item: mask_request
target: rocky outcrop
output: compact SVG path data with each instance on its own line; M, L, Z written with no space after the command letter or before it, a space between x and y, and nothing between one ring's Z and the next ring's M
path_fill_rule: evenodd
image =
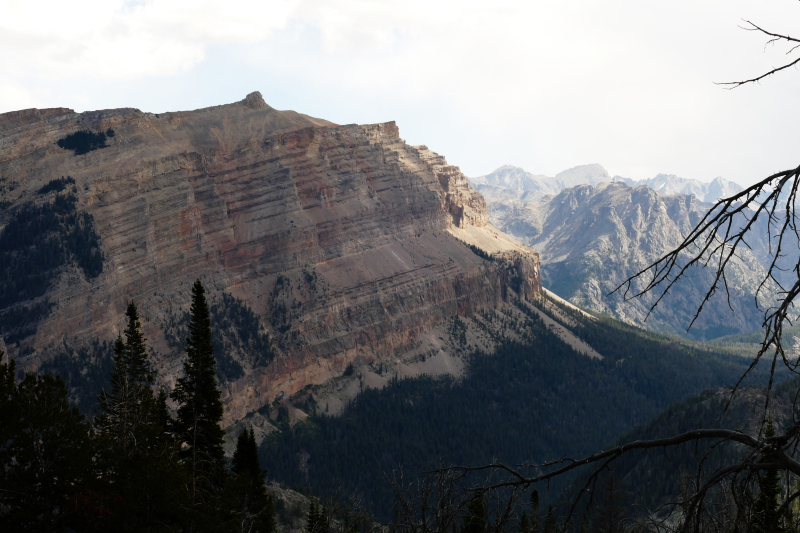
M23 206L49 201L37 192L54 177L71 176L79 210L92 218L105 258L102 274L89 280L77 267L64 268L40 301L49 302L49 310L28 335L7 347L22 369L32 370L61 350L117 336L128 300L137 302L154 352L152 360L161 381L170 387L180 369L180 354L165 332L188 307L190 284L200 278L215 302L224 292L245 303L257 314L277 354L268 364L242 348L231 353L244 374L222 385L228 423L279 398L341 374L351 361L398 358L426 352L425 332L455 315L497 306L513 294L532 295L540 286L537 254L490 226L485 203L456 168L426 148L408 146L394 123L340 126L290 111L276 111L256 92L238 103L187 112L152 114L130 109L76 113L68 109L22 111L0 115L0 189L4 206L0 221L5 226ZM104 132L114 130L107 147L78 156L55 145L58 140L81 130ZM508 261L483 259L467 243L493 254L508 254ZM35 302L25 300L13 305L21 309Z
M489 200L491 219L497 226L538 250L541 254L544 285L575 304L614 316L622 320L654 330L683 335L713 280L711 269L694 269L678 284L645 321L656 294L648 294L641 298L625 301L621 292L611 293L626 279L676 247L707 211L710 205L699 202L694 196L661 194L646 186L630 187L621 182L579 186L563 190L560 194L530 201L514 198ZM754 304L754 294L765 273L763 263L749 250L742 250L727 273L733 312L729 308L723 289L714 296L688 334L692 338L709 339L733 333L757 330L763 315ZM754 236L754 250L758 251L758 237ZM769 297L768 288L761 296Z

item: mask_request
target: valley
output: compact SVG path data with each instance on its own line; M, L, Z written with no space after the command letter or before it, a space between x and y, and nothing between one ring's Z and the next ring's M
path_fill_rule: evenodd
M644 321L652 296L629 302L609 293L624 279L676 245L709 207L686 192L714 195L736 187L720 180L703 192L695 182L660 176L644 184L611 177L600 165L580 166L548 179L509 166L470 182L459 169L425 146L408 146L395 123L345 126L268 106L257 92L239 102L195 111L154 114L128 109L75 113L68 109L28 110L0 115L0 271L0 347L20 373L63 376L69 399L92 420L100 407L97 394L112 387L114 339L122 332L131 300L138 307L155 389L169 395L184 376L181 365L190 321L190 286L199 279L206 291L226 454L235 455L235 437L249 431L280 506L280 525L288 531L303 527L314 496L329 498L335 491L353 496L379 522L390 523L396 495L386 480L399 471L415 473L446 465L541 462L592 453L650 421L669 405L708 389L731 388L746 371L755 346L749 336L723 337L752 330L759 316L750 302L763 267L758 250L739 256L732 274L734 313L718 298L687 336L681 329L709 278L701 271ZM750 370L745 386L787 379L784 369L771 377L767 360ZM576 478L570 474L541 489L543 501L555 504ZM163 405L174 414L178 404L172 399Z

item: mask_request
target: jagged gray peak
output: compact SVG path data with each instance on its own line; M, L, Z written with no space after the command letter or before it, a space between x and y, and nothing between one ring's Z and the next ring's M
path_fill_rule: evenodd
M519 167L505 165L488 174L474 178L468 178L471 184L487 199L494 198L498 199L516 197L525 200L529 200L549 195L556 195L566 188L582 185L596 185L606 182L622 182L632 187L647 186L663 194L693 194L699 199L705 202L714 202L720 198L740 192L743 188L736 183L718 177L708 184L698 180L683 178L670 174L659 174L651 179L635 180L619 176L612 176L599 164L580 165L561 172L554 177L532 174Z
M590 184L594 185L612 180L607 171L599 164L590 164L575 167L561 172L554 177L532 174L519 167L505 165L488 174L474 178L468 178L472 185L487 198L497 198L520 197L526 199L530 199L557 194L565 188L583 184Z
M544 285L574 303L653 330L683 335L711 279L711 270L698 270L672 291L648 320L643 321L655 295L626 303L620 294L609 295L626 278L676 246L711 206L690 195L664 195L646 186L631 187L621 182L579 186L565 189L559 195L524 201L520 197L489 200L490 218L495 225L537 249L541 255ZM764 273L764 267L752 253L744 251L730 272L734 313L729 310L721 293L708 306L690 333L690 337L708 339L730 333L758 329L761 315L753 305L753 294Z
M688 179L669 174L659 174L653 178L642 180L633 180L616 176L614 181L622 181L631 186L638 186L645 185L663 194L692 194L706 202L715 202L720 198L727 197L743 190L741 186L718 176L712 182L707 183L692 179Z

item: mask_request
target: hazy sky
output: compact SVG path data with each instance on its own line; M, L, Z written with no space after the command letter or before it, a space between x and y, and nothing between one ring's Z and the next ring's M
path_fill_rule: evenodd
M162 0L34 1L0 0L0 112L32 107L70 107L78 111L129 106L152 112L192 109L236 101L258 89L270 105L342 123L372 123L396 120L407 142L427 145L471 176L487 173L503 164L514 164L532 172L550 175L579 164L600 163L612 174L644 179L660 172L708 181L719 175L746 185L775 171L800 165L800 71L791 69L758 85L727 91L712 83L748 78L786 62L786 46L765 46L766 38L737 28L745 18L779 33L796 33L800 19L798 0L552 0L544 1L330 0L244 1Z

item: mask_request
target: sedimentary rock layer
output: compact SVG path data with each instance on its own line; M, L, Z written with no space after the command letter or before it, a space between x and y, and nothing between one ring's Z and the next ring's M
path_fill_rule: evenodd
M227 420L233 421L276 398L338 375L355 359L398 358L425 350L420 338L436 324L453 316L495 306L509 296L508 281L514 277L523 296L539 289L538 255L490 226L484 200L469 186L460 171L426 148L406 145L394 123L340 126L289 111L275 111L255 92L239 103L188 112L153 114L131 109L77 113L66 109L28 110L0 115L0 183L4 205L0 222L5 225L20 205L46 201L37 191L55 177L71 176L80 208L92 216L105 258L102 275L88 281L78 269L66 269L44 297L53 305L32 335L6 348L23 369L32 369L65 347L117 336L128 300L139 304L160 380L170 387L180 368L180 355L164 339L165 317L186 308L191 282L201 278L212 300L224 291L244 301L260 316L278 354L268 365L258 365L248 353L233 354L245 369L244 376L223 385ZM59 148L55 142L76 131L104 132L114 129L107 147L81 155ZM482 239L507 259L490 262L476 254L464 242L479 246Z

